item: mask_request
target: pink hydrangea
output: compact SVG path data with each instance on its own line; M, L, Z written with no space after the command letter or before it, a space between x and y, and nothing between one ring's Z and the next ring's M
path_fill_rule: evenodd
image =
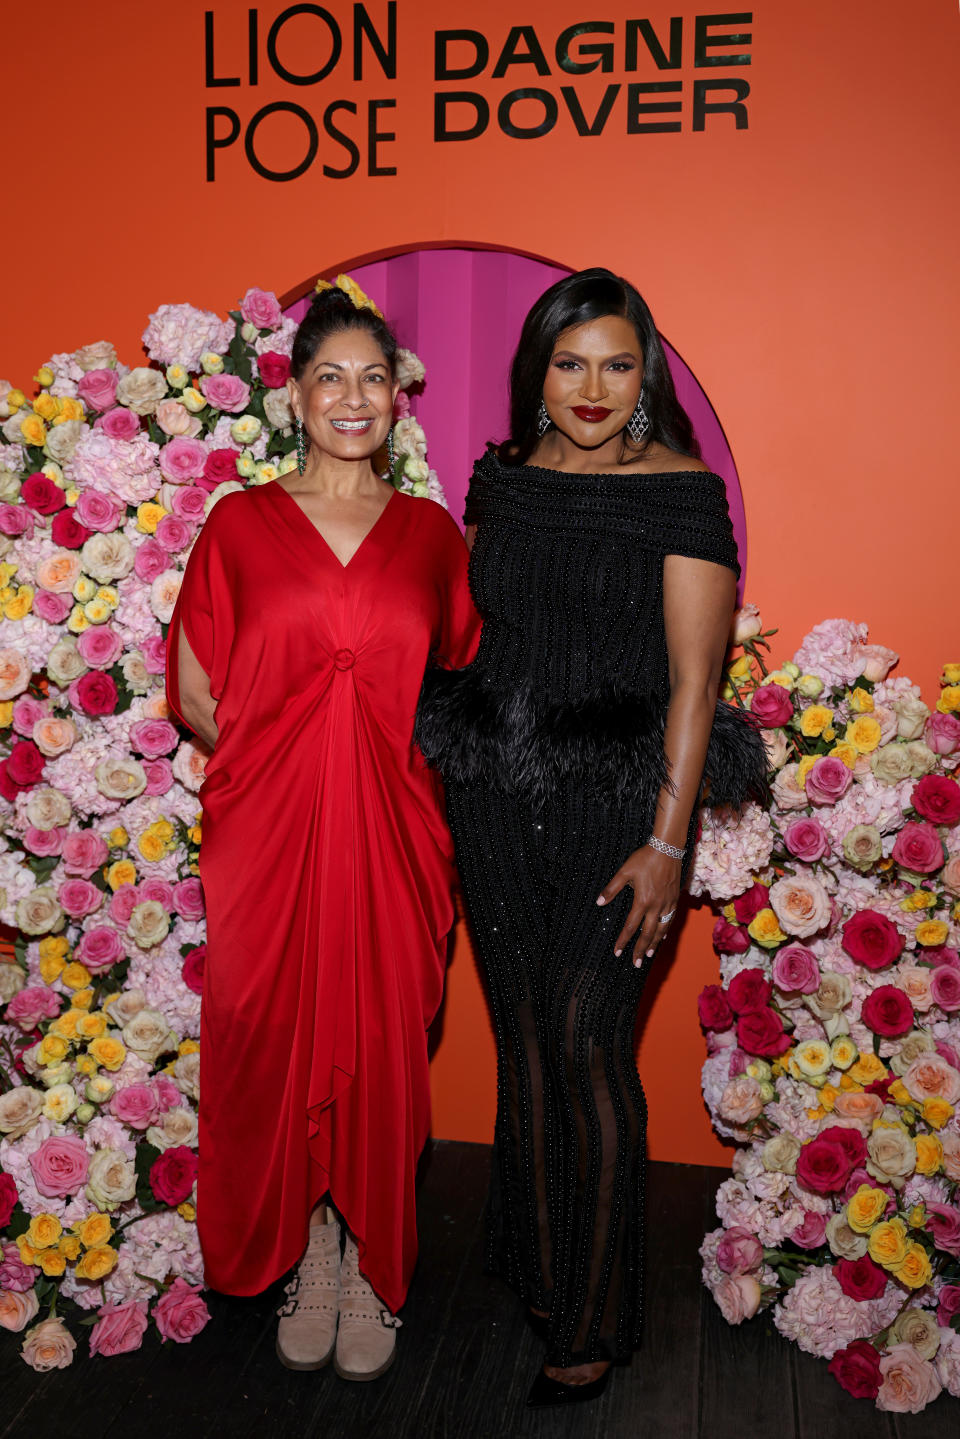
M139 432L130 440L112 439L104 427L91 429L79 441L66 470L69 480L81 489L92 487L106 492L124 504L138 505L152 498L159 486L161 477L156 464L160 447Z
M830 1267L812 1267L801 1275L774 1312L774 1322L778 1330L808 1353L827 1358L857 1339L867 1338L871 1331L871 1318L868 1308L844 1294Z
M189 304L164 304L152 315L142 337L145 348L152 359L165 366L178 363L193 373L199 369L201 355L206 352L225 354L235 333L233 322L223 321L214 313L200 310Z
M755 803L748 803L738 819L706 809L703 814L702 829L696 852L693 877L689 889L694 896L709 893L712 898L725 901L747 890L752 885L755 872L765 868L770 859L775 837L770 814Z

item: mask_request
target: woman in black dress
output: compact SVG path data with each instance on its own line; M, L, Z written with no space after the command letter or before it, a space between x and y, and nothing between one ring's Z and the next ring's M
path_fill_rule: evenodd
M420 707L417 736L428 759L442 770L465 895L492 1001L498 1050L498 1108L489 1214L488 1264L519 1292L548 1348L528 1402L538 1404L593 1398L606 1384L610 1363L628 1359L640 1336L643 1244L642 1194L646 1109L632 1049L635 1018L649 965L672 920L694 840L700 799L736 804L764 782L765 762L759 734L716 697L739 571L723 482L700 461L689 421L677 400L653 318L636 289L604 269L564 278L538 299L525 322L511 372L511 439L477 461L467 501L471 588L484 622L477 659L466 669L428 674Z

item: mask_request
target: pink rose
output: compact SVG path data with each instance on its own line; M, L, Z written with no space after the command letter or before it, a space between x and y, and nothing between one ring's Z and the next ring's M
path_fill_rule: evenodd
M177 731L168 720L142 720L133 724L130 729L130 745L133 750L142 754L148 759L155 759L176 749L179 742Z
M833 805L846 791L852 782L852 773L842 761L835 757L823 756L815 762L806 777L805 792L810 803L821 805Z
M147 782L144 794L155 796L167 793L173 785L174 776L172 766L169 760L165 758L160 758L153 760L144 760L143 767L147 777Z
M744 1274L760 1268L763 1262L763 1248L756 1236L741 1226L733 1226L726 1230L717 1247L716 1254L716 1261L719 1268L728 1274Z
M951 1320L955 1315L960 1314L960 1284L946 1285L939 1292L938 1299L937 1322L942 1327L950 1327Z
M897 653L884 646L872 643L858 643L857 650L862 662L862 672L863 677L875 684L882 682L886 677L890 669L896 664L899 657Z
M806 938L825 928L830 921L832 912L829 894L812 875L788 875L774 883L770 889L770 903L782 929L787 933L802 938Z
M829 1362L828 1369L842 1387L854 1397L875 1399L881 1383L880 1356L875 1347L868 1340L856 1340L845 1348L837 1350Z
M230 448L218 448L208 452L204 473L204 483L211 490L226 481L238 481L237 461L240 457L240 451Z
M33 608L34 612L49 624L55 625L63 623L73 608L73 596L68 593L53 593L38 587L35 594ZM88 537L84 531L84 539Z
M761 1297L760 1285L752 1275L726 1275L713 1291L713 1296L725 1320L730 1324L738 1324L753 1317L759 1308Z
M960 1210L957 1206L938 1203L928 1201L926 1205L927 1225L933 1237L937 1248L945 1251L960 1259Z
M714 984L706 986L701 992L697 1001L699 1019L702 1027L706 1030L725 1030L731 1027L734 1019L733 1012L721 986Z
M904 949L904 939L892 921L878 911L865 909L856 912L843 926L842 937L842 947L850 957L870 970L876 971L894 964Z
M73 1361L76 1342L59 1318L47 1318L27 1331L20 1353L23 1360L37 1372L42 1373L68 1367Z
M164 1112L180 1106L182 1095L176 1084L167 1076L161 1073L155 1076L153 1083L157 1092L160 1109Z
M939 1097L954 1105L960 1100L960 1073L935 1051L921 1053L910 1064L902 1075L902 1081L912 1098L922 1104L926 1099Z
M924 741L935 754L945 755L954 753L960 746L960 720L954 713L941 713L935 710L927 720L924 731Z
M716 951L721 954L737 954L744 953L750 948L750 937L745 929L732 924L722 916L716 920L713 930L713 944Z
M13 709L13 728L24 737L32 737L34 729L38 721L44 718L47 712L46 707L42 702L26 695L22 695L15 701Z
M152 878L138 886L138 902L154 901L162 905L167 912L172 912L174 905L174 886L168 881L157 878Z
M738 1017L736 1027L738 1044L746 1053L765 1058L776 1058L790 1048L791 1041L783 1029L783 1023L779 1014L769 1007L744 1013Z
M834 1275L845 1295L859 1302L863 1302L878 1298L882 1295L886 1287L887 1277L885 1270L866 1254L856 1260L840 1259L834 1266Z
M92 830L69 831L64 838L61 851L65 868L68 873L89 879L93 872L106 862L109 852L106 842Z
M5 1291L0 1288L0 1326L10 1332L20 1332L34 1319L39 1309L39 1303L36 1293L31 1289L27 1291Z
M960 1009L960 970L949 964L944 964L935 969L931 978L930 991L934 1003L944 1012L952 1013Z
M754 638L762 632L763 625L758 607L751 602L741 607L734 615L731 631L731 642L735 645L742 645L746 641Z
M827 1215L811 1210L805 1210L802 1222L790 1231L790 1237L793 1243L804 1249L817 1249L824 1243Z
M29 1157L29 1163L37 1190L45 1197L58 1198L78 1193L87 1182L89 1167L89 1156L82 1140L70 1135L47 1137Z
M758 968L743 969L734 976L727 988L727 998L731 1009L738 1015L764 1009L768 1004L771 994L771 985L763 971Z
M0 507L0 532L11 538L16 538L26 534L31 538L35 527L34 516L26 506L14 506L8 503L2 503Z
M89 410L104 412L112 408L116 402L116 391L119 377L115 370L108 368L86 371L78 383L77 394Z
M194 528L185 520L174 515L166 515L159 523L156 530L156 538L163 548L169 553L176 553L188 547L194 535Z
M206 944L194 947L185 957L182 969L182 980L186 987L195 993L202 994L206 952Z
M274 294L254 287L248 290L240 304L240 312L244 320L262 330L276 330L280 326L283 316L278 300Z
M904 1036L913 1026L914 1016L912 1004L902 990L890 985L882 985L873 991L862 1004L861 1017L864 1024L876 1034L889 1038Z
M189 412L179 400L171 398L160 402L157 406L154 415L155 420L160 429L169 436L185 436L193 439L200 434L202 427L200 420Z
M0 1231L4 1230L9 1223L15 1206L18 1201L18 1192L16 1184L12 1176L4 1172L0 1172ZM0 1283L0 1288L7 1287Z
M116 684L111 675L97 672L83 675L71 683L67 690L72 705L88 715L93 716L112 714L116 708L119 698Z
M236 375L225 373L217 375L206 375L201 379L200 387L209 404L213 407L227 413L240 413L246 408L250 394L250 387Z
M180 881L174 886L173 895L173 906L183 919L191 921L197 921L204 917L205 910L203 888L200 879L195 877L190 877Z
M775 683L762 686L753 693L750 704L751 711L765 728L775 728L787 724L794 712L793 701L789 692L781 686Z
M738 923L745 926L749 924L759 911L769 906L769 890L767 886L761 883L754 883L751 888L735 898L733 902L735 915Z
M892 853L893 858L903 869L922 874L931 873L941 868L944 863L944 854L942 842L936 828L927 821L913 821L906 824L897 836Z
M814 953L803 945L792 943L781 948L774 959L771 972L774 985L785 993L813 993L819 988L820 974L817 959Z
M260 355L258 359L258 365L260 377L264 385L268 388L277 389L284 386L291 373L289 357L276 352L268 351Z
M922 1358L911 1343L902 1343L891 1346L880 1358L881 1384L876 1400L877 1407L888 1412L918 1413L939 1396L942 1387L932 1364Z
M86 489L81 491L74 509L78 519L88 530L106 533L114 531L122 521L124 513L120 505L110 496L94 489Z
M805 863L811 863L822 858L829 851L829 840L819 821L813 818L796 818L788 825L784 833L784 841L791 854Z
M11 998L7 1005L5 1015L7 1022L16 1024L24 1033L29 1033L36 1028L43 1019L51 1019L60 1013L62 1001L58 994L45 986L31 985L20 990Z
M63 508L66 502L64 492L46 475L38 472L30 475L23 481L20 493L21 502L37 513L44 516L53 515Z
M140 646L144 659L145 668L148 674L163 674L166 666L166 643L163 635L154 635L147 638Z
M116 1091L112 1097L109 1107L114 1116L134 1129L144 1131L158 1120L161 1112L156 1091L152 1085L141 1083L129 1085Z
M151 583L169 566L169 557L167 552L157 539L151 536L142 543L137 550L134 562L134 570L138 578L146 583Z
M139 416L124 407L117 407L99 417L95 423L94 429L101 429L112 440L130 441L140 433L141 425Z
M61 908L72 918L79 919L91 914L100 908L104 897L103 892L89 881L77 878L64 881L58 889L57 896Z
M187 436L176 436L161 447L159 457L160 469L165 478L173 484L182 484L199 478L203 473L207 458L207 450L201 441ZM236 378L226 376L216 378ZM248 387L243 387L249 394Z
M960 820L960 786L954 779L939 775L929 774L922 777L915 786L912 795L912 806L920 816L936 825L953 826Z
M161 1203L174 1207L184 1202L191 1194L197 1177L198 1163L197 1155L183 1144L166 1149L153 1164L149 1172L149 1181L155 1196Z
M72 509L62 511L54 517L51 527L51 538L54 544L62 548L74 550L81 548L85 541L90 537L90 533L77 520Z
M140 1349L148 1324L148 1306L146 1300L129 1300L121 1304L101 1307L97 1312L99 1320L90 1331L90 1355L101 1354L108 1357Z
M199 525L204 521L207 493L197 484L181 486L174 490L171 503L174 515L183 520L193 525Z
M108 925L98 925L85 932L81 937L74 952L74 957L85 965L92 974L99 974L123 958L124 952L122 942L117 931Z
M131 884L120 885L114 893L109 903L108 910L111 921L122 929L126 931L133 909L139 901L136 885Z
M120 636L107 624L92 626L80 634L77 640L77 648L83 660L91 669L108 670L119 660L123 652L123 643Z
M23 1264L18 1247L13 1241L0 1246L0 1290L24 1292L32 1288L40 1272L38 1267ZM9 1221L8 1217L0 1227L5 1227ZM6 1174L4 1179L11 1179Z
M56 827L49 830L40 830L33 826L29 826L24 834L23 842L26 849L38 857L47 857L60 854L65 831Z
M180 1343L189 1342L203 1329L210 1317L209 1311L201 1295L201 1286L189 1286L182 1277L178 1276L170 1287L160 1298L154 1307L153 1318L163 1338Z

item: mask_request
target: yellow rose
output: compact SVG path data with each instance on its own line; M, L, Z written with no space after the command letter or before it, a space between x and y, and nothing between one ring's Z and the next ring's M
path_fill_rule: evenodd
M115 586L103 585L98 588L96 598L102 601L113 609L118 606L120 597L118 589Z
M830 756L840 759L851 771L855 766L859 751L845 739L842 741L838 741L829 752Z
M937 1173L941 1166L943 1157L943 1146L940 1140L934 1135L918 1134L915 1138L917 1154L916 1171L922 1175L931 1176Z
M113 1224L108 1214L101 1212L95 1212L74 1226L75 1231L79 1240L85 1248L95 1248L105 1246L113 1233Z
M88 1054L83 1054L78 1057L75 1062L75 1067L78 1074L85 1077L90 1077L95 1075L97 1067L95 1062Z
M872 715L862 714L853 719L847 724L844 736L845 742L853 747L860 754L870 753L877 748L881 740L882 733L880 724Z
M75 1273L78 1278L91 1280L95 1282L102 1279L114 1269L118 1259L118 1251L109 1245L104 1244L87 1249L83 1256L76 1265Z
M15 1241L17 1245L22 1263L26 1265L35 1265L38 1261L38 1252L29 1243L25 1234L23 1234L17 1237Z
M61 402L58 398L48 394L42 394L32 401L32 412L48 422L53 421L60 412Z
M916 927L915 936L918 944L924 946L938 946L946 943L949 935L949 927L947 923L941 920L931 919L923 921Z
M68 1052L69 1046L65 1039L53 1033L48 1033L39 1044L37 1052L38 1062L42 1065L58 1064L65 1058Z
M383 318L382 313L356 282L348 275L341 273L336 276L333 284L349 296L356 308L360 309L365 308L371 310L378 318ZM317 293L332 286L329 281L318 280L316 284Z
M58 1277L64 1274L66 1269L66 1258L59 1249L43 1250L38 1256L38 1264L44 1274L48 1277Z
M773 910L768 907L760 909L748 926L748 932L757 944L765 948L773 948L786 940L787 936L780 928L777 918Z
M55 377L54 371L48 366L41 366L34 378L36 383L45 388L53 384Z
M916 912L933 907L936 903L936 896L932 891L921 889L915 890L900 902L900 908L906 913Z
M40 975L46 985L52 985L64 968L64 959L58 955L52 955L48 957L41 956L39 962Z
M826 1082L820 1091L820 1106L828 1113L833 1111L838 1094L838 1090L832 1085Z
M20 429L23 440L28 446L41 447L45 444L47 433L47 428L42 419L34 414L28 414L21 420Z
M929 1258L924 1247L915 1241L911 1241L908 1246L904 1258L892 1271L895 1278L911 1289L920 1289L932 1281L932 1270Z
M65 1235L60 1241L58 1248L59 1253L68 1261L73 1262L77 1259L81 1250L80 1240L75 1235Z
M53 1123L60 1124L66 1123L77 1108L77 1097L72 1085L68 1083L62 1083L47 1089L43 1110L44 1117Z
M860 1051L858 1060L848 1071L850 1078L862 1085L867 1085L887 1077L888 1070L879 1057L871 1053Z
M85 614L82 606L79 603L74 606L69 615L66 622L68 630L74 634L80 634L90 627L90 623Z
M937 710L943 713L951 712L960 709L960 684L951 684L942 690L936 705Z
M78 990L90 983L91 973L82 963L74 961L65 967L60 976L62 982L68 989Z
M943 685L955 685L960 684L960 664L956 663L947 663L944 666L940 682Z
M137 879L137 871L133 862L127 858L113 862L106 870L106 880L111 889L115 891L123 885L128 884L135 884Z
M875 706L872 694L859 686L847 694L847 702L850 709L861 714L873 712Z
M797 765L796 783L799 788L804 789L807 776L818 758L818 756L806 755L801 757Z
M744 680L750 677L752 670L752 658L747 654L742 654L727 668L727 675L734 682L740 680Z
M792 691L795 687L797 676L787 669L782 667L782 669L770 672L762 679L762 685L776 684L788 691Z
M865 1234L869 1232L884 1213L889 1199L885 1191L862 1184L848 1202L846 1211L848 1225L857 1233Z
M81 420L85 417L82 403L74 397L62 397L60 404L60 410L53 422L55 426L70 420Z
M99 598L95 598L83 606L83 615L93 624L104 624L112 617L113 611L112 607Z
M939 1097L933 1097L924 1100L921 1113L924 1121L939 1131L949 1122L954 1112L954 1105Z
M183 389L181 397L181 401L185 407L190 413L197 414L206 406L206 400L202 393L194 386L188 386Z
M3 613L8 620L15 621L23 618L32 610L34 595L34 588L29 585L23 585L19 589L15 597L5 603Z
M832 1062L834 1066L842 1070L848 1070L858 1058L857 1046L848 1035L839 1035L833 1041L831 1048Z
M831 710L823 705L814 704L801 713L800 728L804 736L808 738L815 738L821 735L826 728L830 726L833 716Z
M920 1229L924 1227L926 1219L925 1204L921 1201L911 1208L908 1218L909 1228Z
M807 1040L797 1045L793 1052L791 1065L796 1071L796 1077L803 1078L822 1076L831 1068L832 1060L830 1043L819 1040ZM824 1103L822 1095L820 1103Z
M91 986L77 991L73 994L73 1007L77 1009L86 1010L92 1005L94 992Z
M76 581L71 592L74 598L79 604L84 605L95 597L97 591L97 587L93 580L88 576L81 574Z
M24 406L26 402L26 398L24 392L18 388L13 388L8 393L6 398L7 404L12 413Z
M890 1097L895 1104L902 1106L908 1106L913 1102L912 1097L900 1078L899 1078L890 1085L888 1092Z
M40 942L38 947L41 960L51 957L64 958L69 952L70 947L69 942L63 935L44 937Z
M110 849L123 849L129 844L129 834L123 826L116 826L109 833L107 842Z
M875 1262L888 1269L896 1270L906 1261L910 1246L904 1221L898 1217L893 1219L876 1224L869 1234L868 1243L868 1252Z
M188 1201L186 1201L177 1207L177 1212L186 1222L195 1222L196 1216L196 1210L194 1205Z
M193 844L199 846L202 841L202 830L200 825L195 825L187 829L186 834L189 841Z
M154 534L159 523L169 512L159 503L152 501L148 501L140 504L137 509L137 529L147 534Z
M107 1017L100 1011L83 1015L77 1022L77 1034L83 1038L90 1039L99 1037L106 1033L108 1024Z
M100 1066L112 1072L118 1070L123 1063L126 1055L126 1049L122 1042L111 1035L107 1034L96 1038L88 1046L89 1052Z
M48 1213L42 1213L32 1218L26 1232L27 1243L35 1250L39 1251L56 1245L62 1234L62 1225L57 1217Z
M6 729L11 727L13 716L13 701L5 701L0 704L0 729Z
M167 843L156 833L155 826L151 826L142 833L137 842L137 847L142 856L149 862L157 862L162 859L167 849Z
M195 1040L188 1039L182 1041L178 1047L178 1055L182 1057L186 1055L198 1052L200 1047L199 1043Z

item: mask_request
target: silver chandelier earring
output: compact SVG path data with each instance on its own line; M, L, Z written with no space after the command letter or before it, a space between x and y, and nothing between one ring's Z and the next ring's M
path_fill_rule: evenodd
M545 433L552 423L549 416L544 402L542 401L538 412L537 421L537 432L540 437Z
M295 421L296 433L296 443L297 465L299 474L303 475L306 464L306 444L302 419L298 416Z
M396 452L392 425L388 432L386 440L386 447L390 477L392 480L396 459Z
M650 428L650 421L643 404L643 386L635 409L627 423L626 429L631 440L638 445L642 444Z

